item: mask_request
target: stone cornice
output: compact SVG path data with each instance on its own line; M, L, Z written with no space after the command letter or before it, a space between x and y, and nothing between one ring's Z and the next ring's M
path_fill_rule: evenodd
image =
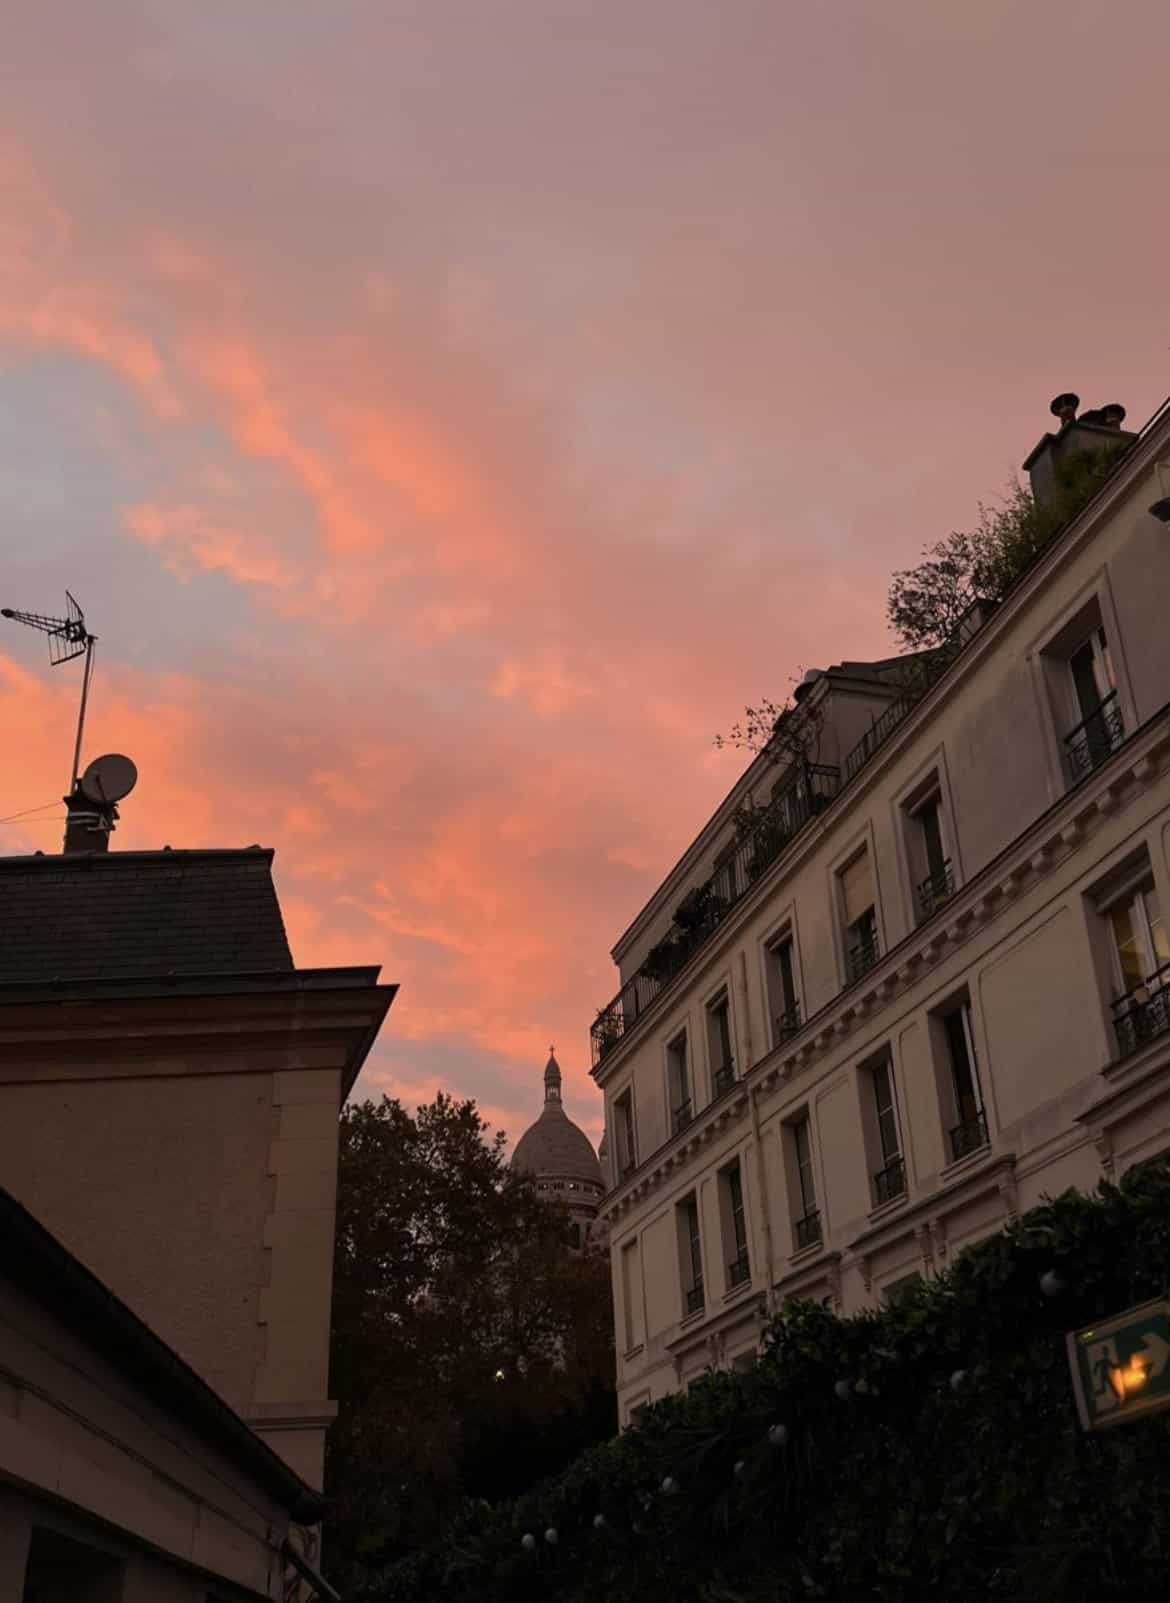
M815 1067L830 1052L873 1019L928 972L1037 884L1155 778L1170 756L1170 708L1168 704L1131 736L1105 764L1032 823L1016 840L955 893L951 900L876 963L868 974L844 989L785 1042L757 1061L729 1094L702 1111L688 1129L664 1144L603 1202L599 1216L610 1222L619 1220L637 1202L659 1186L731 1121L745 1115L749 1096L766 1093Z

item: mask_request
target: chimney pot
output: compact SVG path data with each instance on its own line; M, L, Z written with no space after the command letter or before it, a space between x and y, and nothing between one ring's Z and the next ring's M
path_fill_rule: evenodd
M1050 407L1051 412L1060 419L1062 426L1066 426L1075 419L1080 402L1080 398L1074 393L1068 392L1059 395L1052 400Z
M1126 408L1118 403L1109 403L1100 409L1101 422L1104 426L1114 429L1119 429L1126 416Z

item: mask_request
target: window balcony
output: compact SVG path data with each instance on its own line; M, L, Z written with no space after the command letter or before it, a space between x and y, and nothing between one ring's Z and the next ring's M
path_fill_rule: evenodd
M694 1116L692 1099L688 1098L671 1110L672 1132L676 1134L692 1122Z
M881 953L876 930L869 935L863 938L850 948L848 954L848 973L850 982L860 979L875 966Z
M916 888L916 898L919 923L923 922L933 914L936 910L953 896L955 887L951 861L949 857L937 870L927 876Z
M949 1132L949 1140L953 1162L957 1162L988 1144L989 1139L985 1113L981 1110L972 1117L957 1123Z
M751 1273L748 1255L745 1249L728 1266L728 1288L735 1288L749 1282Z
M796 1220L793 1227L794 1239L794 1250L798 1252L822 1242L822 1228L819 1210L813 1208L802 1218Z
M872 1176L876 1206L880 1206L906 1194L906 1175L904 1159L899 1155Z
M727 1062L715 1070L712 1079L712 1090L713 1098L717 1098L728 1092L735 1083L735 1070L733 1062Z
M801 1026L801 1012L799 1002L794 1004L784 1013L775 1018L774 1023L775 1038L776 1044L780 1044L797 1033Z
M1065 736L1063 742L1066 765L1071 783L1076 784L1108 759L1125 739L1125 729L1116 689L1104 697L1093 712Z
M701 1280L685 1291L686 1312L688 1316L702 1311L705 1305L704 1290Z
M1146 980L1113 1003L1113 1024L1121 1057L1126 1057L1157 1037L1170 1032L1170 965L1164 965Z
M713 936L731 910L802 829L828 806L840 787L837 767L810 763L781 797L760 811L758 821L736 844L733 852L710 878L692 889L680 904L667 935L648 953L642 965L607 1006L599 1010L590 1032L593 1065L597 1066L630 1033L644 1013L702 946Z

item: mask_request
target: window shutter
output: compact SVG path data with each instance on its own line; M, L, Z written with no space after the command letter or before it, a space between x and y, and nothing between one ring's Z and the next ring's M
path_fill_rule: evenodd
M873 882L868 850L864 851L840 873L846 926L853 925L874 903Z

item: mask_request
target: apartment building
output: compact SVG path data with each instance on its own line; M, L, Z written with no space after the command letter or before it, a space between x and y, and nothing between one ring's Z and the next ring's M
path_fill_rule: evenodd
M752 764L614 947L622 988L592 1026L594 1075L604 1092L609 1189L601 1207L613 1258L621 1421L710 1368L750 1363L764 1322L786 1296L814 1297L845 1314L892 1298L1040 1200L1071 1185L1087 1189L1170 1146L1170 412L1169 402L1138 435L1122 432L1119 406L1077 416L1075 396L1052 404L1060 421L1024 462L1042 503L1073 453L1107 450L1113 463L1094 494L997 603L973 607L944 651L878 662L845 662L805 677L796 712L816 742Z

